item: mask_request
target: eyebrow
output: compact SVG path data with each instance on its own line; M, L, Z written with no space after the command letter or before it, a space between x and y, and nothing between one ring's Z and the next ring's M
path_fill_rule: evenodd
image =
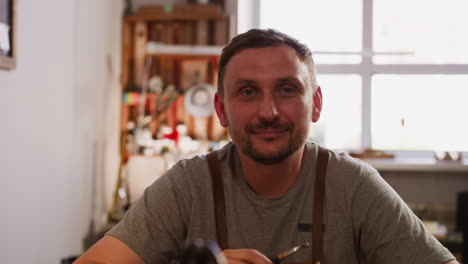
M251 85L257 83L253 80L245 79L239 79L235 81L235 84L238 85Z
M293 82L300 82L302 81L293 76L285 76L287 77L282 77L275 80L276 83ZM252 85L256 83L256 81L248 79L239 79L235 81L236 86L237 85Z
M292 82L300 82L302 81L297 78L293 76L285 76L287 77L283 77L276 80L277 83Z

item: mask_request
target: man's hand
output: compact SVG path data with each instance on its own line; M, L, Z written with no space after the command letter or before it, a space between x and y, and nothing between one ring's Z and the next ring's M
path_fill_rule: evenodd
M250 249L228 249L223 251L223 252L227 259L229 264L271 264L272 262L264 255L256 250Z

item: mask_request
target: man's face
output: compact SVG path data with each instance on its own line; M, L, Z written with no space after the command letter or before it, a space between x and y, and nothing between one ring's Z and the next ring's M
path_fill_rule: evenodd
M232 57L226 66L223 83L224 87L224 96L217 94L215 100L215 107L221 124L229 129L230 134L234 142L243 154L258 162L269 164L275 163L283 160L303 147L308 135L310 122L318 120L320 109L313 115L313 101L321 107L321 96L320 91L314 94L311 84L310 70L306 64L302 62L293 49L285 45L274 47L245 49ZM320 97L318 102L316 96Z

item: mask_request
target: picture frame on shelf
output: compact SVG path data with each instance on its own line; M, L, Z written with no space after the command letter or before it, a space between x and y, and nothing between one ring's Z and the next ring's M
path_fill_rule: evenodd
M199 84L206 82L208 72L209 60L204 58L195 59L186 59L181 62L181 74L180 85L183 91L186 91L192 87Z
M0 0L0 69L4 69L11 70L16 68L16 58L17 54L16 45L16 0Z

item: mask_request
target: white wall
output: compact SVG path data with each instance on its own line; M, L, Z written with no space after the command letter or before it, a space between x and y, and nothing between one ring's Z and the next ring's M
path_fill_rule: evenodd
M95 216L98 218L104 214L104 204L110 202L101 197L110 192L109 187L103 191L104 186L113 186L118 162L118 141L120 101L119 75L120 69L120 33L122 0L19 0L17 8L18 17L17 40L18 58L16 71L0 71L0 203L3 207L0 216L0 263L60 263L60 259L69 255L81 253L83 237L86 233L91 215L92 177L95 176L99 194Z

